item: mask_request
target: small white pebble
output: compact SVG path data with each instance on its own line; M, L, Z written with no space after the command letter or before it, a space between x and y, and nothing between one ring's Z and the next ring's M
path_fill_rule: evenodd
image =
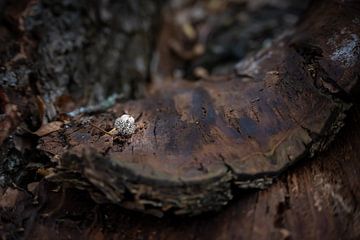
M120 135L124 136L128 136L132 135L135 131L136 127L135 120L132 116L127 114L123 114L123 115L115 120L114 125Z

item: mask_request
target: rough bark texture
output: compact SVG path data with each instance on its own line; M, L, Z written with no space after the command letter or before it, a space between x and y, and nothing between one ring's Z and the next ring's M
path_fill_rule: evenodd
M1 152L3 163L0 168L2 175L0 181L1 185L9 184L18 173L24 164L33 161L27 155L34 155L35 149L28 146L27 152L21 147L16 147L16 139L23 141L15 136L15 132L23 136L55 120L61 120L61 115L83 105L92 104L102 100L111 93L117 93L125 99L144 94L144 88L149 76L149 64L155 39L156 27L162 17L158 13L159 1L127 1L123 2L93 1L37 1L23 0L21 1L2 1L1 15L0 48L1 57L0 86L0 143L4 143Z
M82 196L88 205L79 207L73 214L81 217L81 228L91 230L93 226L88 221L96 214L106 216L108 209L114 209L113 218L124 213L112 205L94 205L89 196L98 203L113 203L159 216L166 212L192 215L219 208L227 204L240 189L264 188L299 159L312 156L326 147L343 125L345 114L352 104L359 88L360 24L358 2L315 2L296 29L281 36L269 46L242 61L230 72L220 77L201 74L203 79L195 82L176 80L170 83L153 83L153 88L144 99L120 103L103 113L70 117L63 114L86 102L103 99L109 92L120 91L127 97L146 92L141 90L152 73L163 78L171 76L178 67L186 68L190 60L197 57L200 49L194 45L194 51L184 52L185 47L195 43L183 41L184 36L177 36L158 52L158 65L151 66L155 40L165 44L170 31L165 24L158 28L162 15L157 13L160 4L155 1L135 1L123 4L98 1L89 3L68 1L21 1L7 5L3 12L1 33L2 73L0 95L1 112L0 133L2 163L0 169L2 174L1 185L8 186L12 181L30 192L4 188L2 200L4 229L14 236L19 228L41 227L42 221L39 216L55 220L60 211L77 207L69 198ZM268 228L274 236L289 237L289 231L284 227L283 214L289 207L290 183L284 186L280 180L275 186L283 196L275 195L274 208L261 206L254 213L261 226L263 209L275 223ZM314 201L317 211L321 212L323 207L340 206L345 214L356 210L356 200L348 204L338 192L338 186L320 178L319 184L325 184ZM129 138L109 136L98 129L110 130L116 117L126 112L137 117L137 131ZM249 226L248 232L269 236L266 231L257 231L254 226ZM172 58L176 60L161 71L162 64ZM207 59L189 64L191 71ZM354 238L359 233L355 225L349 230ZM333 198L333 202L322 205L320 199ZM140 79L143 83L133 87L134 79ZM39 162L33 159L45 159L50 156L52 161ZM358 212L348 218L357 222ZM17 210L28 209L21 217ZM40 181L42 175L48 176L39 183L25 184ZM210 63L208 71L217 72ZM69 216L65 212L65 222L70 223ZM54 222L47 226L49 230L56 226ZM243 191L236 196L251 194ZM115 85L117 78L124 82ZM39 141L34 135L43 136ZM168 223L171 229L172 220L168 219ZM25 231L25 235L37 233ZM55 202L60 193L60 202Z
M50 185L40 187L42 194L38 197L20 189L9 188L2 193L1 204L2 208L1 215L2 226L0 230L1 234L9 239L17 239L21 236L25 236L29 239L168 239L215 239L219 240L238 239L256 240L267 239L360 239L360 212L359 208L360 190L360 158L360 137L359 133L360 107L355 105L346 121L346 125L327 151L310 160L303 161L283 175L267 190L239 192L235 195L235 200L218 213L207 214L196 217L166 217L162 219L125 210L116 205L103 204L99 205L94 203L85 191L66 190ZM42 191L45 187L49 191Z
M273 178L301 158L313 156L315 152L323 150L342 126L345 115L358 82L359 56L359 34L358 11L346 3L324 2L314 4L303 21L294 32L281 37L269 47L242 61L236 67L236 73L215 79L211 77L194 83L176 81L142 100L130 101L117 105L106 113L90 117L81 116L73 119L61 129L42 138L39 147L59 161L62 169L53 179L60 180L67 179L70 173L78 172L104 193L107 199L127 207L158 214L164 211L170 211L176 214L194 214L218 208L226 204L233 197L232 188L263 188L271 183ZM128 139L115 139L93 128L93 124L109 131L116 117L127 111L138 118L137 131Z
M126 1L122 2L94 1L35 1L23 0L14 2L6 1L5 7L2 11L1 53L2 73L0 82L11 102L18 105L18 111L24 119L28 117L34 118L27 126L33 129L38 128L43 117L50 121L57 117L58 113L67 112L74 105L89 104L102 100L110 93L121 93L127 98L142 94L145 83L149 77L149 66L156 33L156 27L162 16L158 14L159 3L155 1ZM45 113L29 112L21 108L35 109L27 104L32 103L37 107L37 97L44 105ZM21 97L29 99L23 102ZM0 141L5 140L2 135Z

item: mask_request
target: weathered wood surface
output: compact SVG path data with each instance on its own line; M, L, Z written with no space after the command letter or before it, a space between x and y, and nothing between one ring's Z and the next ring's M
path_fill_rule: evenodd
M115 40L107 37L106 30L97 37L88 21L97 5L84 8L83 2L60 1L54 5L44 0L38 9L35 1L20 1L7 9L0 29L2 58L0 100L1 107L0 142L5 141L0 150L1 163L0 234L6 238L53 239L81 238L107 239L111 238L124 239L282 239L355 239L359 238L358 179L359 118L359 105L350 111L347 126L329 150L313 160L306 158L281 176L273 186L263 191L241 191L233 186L252 187L264 186L267 177L273 177L305 154L312 155L316 149L322 150L342 125L343 113L349 102L355 103L358 89L359 39L358 3L350 1L325 1L315 4L294 35L288 35L271 48L259 53L257 58L245 61L237 67L236 74L194 83L183 82L176 87L163 87L161 92L148 98L117 105L106 113L76 117L69 122L61 113L67 110L57 103L70 95L73 99L93 98L85 95L87 91L96 89L86 74L93 74L106 86L125 69L111 68L121 57L112 55ZM114 118L125 110L139 117L139 129L132 138L113 140L88 125L89 121L107 130L111 128ZM166 216L161 219L124 210L118 206L102 202L108 200L157 215L162 213L151 207L164 211L173 208L180 213L196 213L215 208L228 202L233 194L234 198L221 212L186 218ZM51 123L56 132L42 139L40 150L35 150L42 127L49 127L44 119L57 121ZM114 37L118 33L137 46L143 44L133 40L139 26L135 24L135 32L126 37L122 35L124 29L110 29ZM103 52L111 64L101 61L99 70L83 66L84 62L91 65ZM252 156L254 152L267 157L248 160L237 157L243 154ZM109 15L105 14L92 19L103 27ZM118 6L113 8L101 0L101 9L110 9L114 18ZM80 20L75 24L58 15L63 9L66 16ZM96 42L77 41L80 32ZM125 168L112 168L109 159L120 162ZM135 63L130 51L126 58L132 67ZM152 152L157 145L162 146L157 157ZM229 129L237 130L239 145ZM43 155L44 151L53 155L53 162ZM282 115L286 112L292 113L284 122ZM71 151L59 159L65 147ZM133 162L133 145L138 156ZM52 45L53 39L58 39L61 45ZM174 162L166 162L169 155L175 158ZM54 176L51 181L44 180L44 176ZM216 151L229 153L219 157ZM159 116L163 123L153 123ZM114 154L115 158L108 158L107 153ZM224 147L227 151L219 151L218 146ZM70 104L82 104L71 99ZM227 145L226 136L233 140ZM197 159L187 158L195 154ZM88 144L96 151L87 149ZM89 90L79 91L87 86ZM274 111L280 105L281 111ZM127 52L126 47L119 50Z
M299 163L287 173L282 175L272 186L265 190L244 193L240 191L231 203L220 212L191 218L167 217L162 219L125 210L115 205L95 205L84 192L73 191L63 195L59 189L47 192L47 197L43 196L33 202L32 197L28 194L21 192L18 196L17 208L10 210L2 209L1 214L2 225L0 233L10 236L19 236L25 233L26 239L162 239L166 240L189 239L244 239L248 240L273 239L360 239L360 211L359 207L360 191L360 128L358 124L360 120L360 106L357 105L351 112L346 120L346 125L327 151L314 158ZM1 205L11 204L13 195L8 193L15 190L8 189L2 197ZM40 206L35 203L41 202Z
M294 32L275 41L271 46L240 62L236 67L236 72L215 80L211 77L192 83L180 80L169 86L163 86L156 92L143 99L121 103L110 109L107 113L74 118L59 130L40 139L38 148L52 156L65 171L78 172L104 193L109 200L127 207L159 214L168 211L177 214L195 214L220 208L233 198L233 188L262 188L271 183L272 179L297 161L324 149L343 125L343 118L359 85L360 47L360 24L356 21L359 11L348 4L330 1L314 4ZM129 138L116 140L93 127L95 125L107 130L111 129L115 117L127 112L138 118L137 131ZM66 179L69 174L59 171L56 179Z

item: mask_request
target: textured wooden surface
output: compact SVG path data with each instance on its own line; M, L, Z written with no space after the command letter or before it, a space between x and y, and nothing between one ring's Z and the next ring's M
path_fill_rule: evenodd
M219 208L227 203L234 196L231 187L248 188L262 188L270 183L272 179L297 161L324 149L343 125L344 113L359 84L360 44L359 38L360 24L356 21L359 11L353 9L351 5L334 1L315 4L306 12L307 16L292 33L280 38L270 46L243 60L236 65L236 74L229 73L220 79L212 77L194 82L179 80L168 86L162 86L157 92L142 99L117 104L106 113L89 116L82 116L72 119L59 130L40 139L38 148L47 153L69 171L78 171L102 192L112 203L120 203L128 208L153 211L192 215ZM131 138L116 140L93 127L95 125L107 130L111 129L116 116L121 116L125 111L138 118L137 129Z
M282 175L274 185L264 191L244 192L238 192L235 199L224 209L220 212L191 218L166 218L160 219L150 216L132 212L113 205L95 205L84 192L75 191L67 192L64 196L59 190L46 192L46 204L42 203L45 196L39 197L40 206L31 204L31 197L24 193L17 195L19 200L17 209L6 212L2 211L2 220L17 215L17 225L9 220L0 230L9 234L24 234L29 239L175 239L285 239L360 239L360 212L359 208L360 190L360 128L357 124L360 120L360 107L356 106L351 112L346 120L346 125L337 138L331 145L329 150L312 159L303 160L287 173ZM10 228L11 223L16 226Z
M50 162L39 152L35 151L34 137L18 132L7 139L0 152L2 189L0 187L0 237L7 239L78 239L282 239L360 239L359 225L360 221L358 204L359 196L359 154L360 138L357 123L360 119L359 105L350 111L346 126L328 150L314 159L305 158L285 173L269 188L263 191L242 191L234 189L234 199L220 212L185 218L165 216L161 219L125 210L116 205L106 204L95 204L86 191L70 188L69 183L86 188L86 182L78 175L74 176L73 182L65 182L61 185L47 182L42 177L52 173L55 164ZM359 61L358 35L352 33L358 31L359 19L353 17L355 12L359 10L355 1L334 1L330 13L325 15L321 7L312 13L322 19L321 24L314 20L302 27L312 29L311 37L293 39L292 51L297 53L289 56L301 55L302 61L297 56L295 70L302 66L308 71L305 75L311 75L314 85L310 84L311 79L306 83L297 84L289 78L284 83L285 94L292 90L306 100L298 91L304 90L302 85L320 89L325 96L333 96L346 102L350 101L354 102L359 78L358 71L345 71L349 69L359 69L353 64ZM9 48L13 42L7 40L13 37L21 43L30 43L26 34L21 34L15 27L13 33L1 28L4 43L1 51L5 60L11 63L5 70L3 80L8 91L0 91L1 112L9 116L4 122L1 141L17 126L18 109L24 116L37 116L31 110L36 101L35 90L27 87L28 79L36 79L35 75L16 67L29 62L32 58L16 53L20 50L28 50L20 47ZM316 119L331 108L310 105L305 109L312 109L307 114L308 119ZM206 94L193 86L188 90L193 97L206 101ZM344 14L343 20L352 21L344 26L336 25L337 19L336 14ZM106 166L99 173L104 174L99 186L114 173L106 175ZM205 90L210 92L215 83L200 83ZM39 119L30 119L27 128L32 130L31 126L39 125ZM251 69L239 66L238 71L239 77L248 77L243 71ZM303 104L291 105L290 109L301 113ZM14 84L25 88L15 94L11 90ZM19 78L17 83L6 70L10 69ZM219 84L215 89L227 88L231 89L233 85ZM56 79L66 79L67 71L62 71ZM327 45L320 54L317 47L312 45ZM9 21L8 26L14 26L24 21ZM333 28L337 30L331 39L323 32L332 33ZM250 72L254 80L265 78ZM211 119L205 118L205 131L209 129L206 124L211 123ZM256 98L250 98L258 107L262 106ZM131 200L133 196L126 192L120 193ZM262 73L269 72L265 63ZM263 134L255 134L260 141ZM42 117L44 109L38 109ZM170 133L182 132L171 129ZM19 16L16 11L10 16ZM197 129L196 125L191 127L192 131ZM92 194L98 194L94 188ZM152 136L153 130L147 132ZM277 63L270 61L271 66ZM12 107L16 104L20 109ZM321 138L327 140L327 135ZM197 189L191 189L192 194ZM320 42L315 41L324 37ZM54 26L48 22L47 26ZM315 126L309 123L309 127ZM244 129L252 129L248 126Z

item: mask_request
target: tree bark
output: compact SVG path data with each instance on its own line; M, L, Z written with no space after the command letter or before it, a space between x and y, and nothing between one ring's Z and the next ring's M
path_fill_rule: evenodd
M358 124L360 117L360 106L356 104L347 118L345 127L331 145L328 151L322 153L313 159L300 162L294 167L281 176L271 187L262 191L249 191L236 194L235 199L220 212L193 217L166 217L161 219L151 216L127 211L113 204L95 204L85 191L62 191L56 186L49 185L45 186L48 191L40 191L44 193L37 198L32 195L23 191L8 189L2 197L1 205L14 201L17 207L3 209L0 215L3 222L2 234L17 239L24 234L26 239L162 239L166 240L189 239L214 239L218 240L237 239L261 240L276 239L358 239L360 235L359 221L360 217L360 212L358 207L360 196L359 162L360 136L356 133L360 131Z
M314 4L294 33L282 36L269 47L242 61L235 68L235 74L229 74L215 80L211 77L194 83L176 81L168 86L163 86L154 93L142 100L130 101L115 106L106 113L97 115L92 118L78 117L61 129L40 139L39 148L58 160L65 171L57 173L54 179L62 181L75 171L95 185L110 201L121 204L126 207L161 215L164 210L180 214L195 214L220 208L233 198L233 187L244 188L265 188L276 177L299 159L311 156L325 148L342 126L346 111L351 105L351 99L358 84L359 50L359 26L356 22L357 10L352 8L346 3L326 2ZM94 125L107 130L111 129L114 119L126 111L138 117L137 130L130 138L114 138L94 129ZM96 191L96 201L101 201Z
M264 188L297 161L325 149L342 127L346 113L356 99L356 94L359 90L360 45L359 34L359 5L355 2L324 1L313 3L293 32L284 34L269 46L244 59L224 76L203 75L201 80L194 82L175 80L169 83L164 80L154 82L151 91L144 90L152 74L160 73L157 79L166 79L177 67L186 65L197 51L188 53L174 42L166 43L166 36L170 36L168 25L160 23L169 16L158 14L161 3L156 1L135 1L108 5L107 1L81 2L64 1L52 2L24 1L4 3L0 35L1 47L1 78L0 101L1 109L0 134L2 162L0 170L2 174L1 185L6 186L13 182L23 185L41 180L39 187L32 192L41 199L41 209L30 208L28 217L44 214L50 189L61 187L64 199L47 214L51 215L64 207L67 192L73 194L80 190L92 208L94 204L82 190L86 190L97 203L113 203L159 216L164 212L193 215L223 207L236 195L237 189ZM119 103L104 112L73 116L66 113L82 105L100 101L113 91L123 93L125 99L141 95L146 98ZM131 137L111 136L103 132L112 129L114 120L126 111L137 118L137 130ZM270 214L278 233L287 236L281 215L289 206L286 196L277 203L276 213ZM28 205L30 196L26 192L8 190L3 195L5 207L13 201ZM329 194L342 209L350 214L354 208L338 195L332 184L324 186L322 194ZM156 40L165 46L161 50L154 52ZM160 64L152 68L151 64L156 53ZM177 59L160 71L162 64L172 58ZM174 34L176 40L187 44L183 36ZM36 158L45 159L42 165L33 164ZM133 79L140 80L135 87ZM33 176L35 172L46 177ZM114 83L121 78L121 84ZM359 234L354 227L353 234Z

